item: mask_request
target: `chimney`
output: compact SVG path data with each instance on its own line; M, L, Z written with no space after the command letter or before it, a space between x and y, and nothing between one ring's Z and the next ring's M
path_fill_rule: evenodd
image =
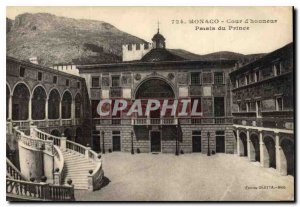
M29 61L34 64L38 64L38 62L37 57L32 57L28 59L30 60Z

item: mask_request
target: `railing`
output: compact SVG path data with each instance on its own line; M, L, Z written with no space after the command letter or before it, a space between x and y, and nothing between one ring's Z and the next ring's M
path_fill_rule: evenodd
M43 120L33 120L32 124L33 122L33 126L34 125L40 128L44 128L47 127L48 124L47 121Z
M63 119L61 120L62 122L63 127L64 126L68 126L72 125L72 119Z
M6 159L6 173L10 178L18 180L27 180L27 179L11 162L7 157Z
M61 139L63 138L55 136L44 132L36 128L33 128L34 131L36 135L36 137L42 140L54 141L53 142L53 144L59 146L61 146Z
M67 140L66 143L66 149L68 150L72 150L79 153L83 155L85 155L86 151L88 148L84 146L77 143L73 142L69 140Z
M60 126L60 119L55 119L51 120L52 119L48 120L48 126L51 127L56 126Z
M48 201L52 200L57 201L70 201L74 200L74 187L72 186L57 186L46 183L40 183L25 181L17 180L6 178L6 194L8 198L13 198L23 200L42 201L40 200Z
M179 120L181 124L196 124L194 125L203 124L232 124L232 117L188 117L186 118L174 117L152 118L144 118L122 119L97 118L93 119L95 125L177 125Z
M21 120L15 121L16 120L12 121L14 127L15 126L20 127L18 128L22 130L25 129L29 129L30 123L30 121L23 121Z

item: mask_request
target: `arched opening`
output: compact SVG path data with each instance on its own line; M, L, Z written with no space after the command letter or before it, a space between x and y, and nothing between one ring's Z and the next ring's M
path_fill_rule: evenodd
M42 86L37 86L33 92L32 101L32 119L35 120L41 120L45 119L45 107L47 96L45 91Z
M294 175L294 171L295 173L294 166L294 144L291 140L287 139L283 139L281 143L281 147L283 151L284 155L283 163L282 164L284 168L284 171L286 171L286 174L295 176Z
M10 90L7 84L6 85L6 119L8 119L9 115L9 106L10 108L9 104L10 92Z
M59 110L60 100L60 96L59 92L55 89L51 90L51 91L49 95L48 102L48 118L51 119L58 119L60 117Z
M153 98L158 99L171 98L175 98L175 95L173 90L171 86L165 81L161 79L153 78L145 81L139 86L135 94L135 98L138 99L148 99Z
M275 143L272 137L267 136L267 137L263 138L265 139L263 140L267 151L267 153L265 153L265 157L264 160L266 163L266 167L269 167L276 168L276 156Z
M12 104L12 119L15 120L27 120L28 118L29 112L28 107L29 109L30 94L29 90L25 84L21 83L19 83L15 88L13 93Z
M251 161L258 161L259 163L260 159L260 154L259 139L257 135L256 134L252 134L250 137L250 144L251 158L250 156Z
M70 119L71 117L71 111L72 97L70 93L71 92L66 91L63 96L62 101L62 110L61 108L62 115L62 119Z
M56 129L52 130L50 134L55 136L60 137L61 135L60 131Z
M76 132L75 141L76 143L80 143L82 139L83 133L81 128L79 126L77 129L76 127Z
M240 155L243 156L248 156L247 141L247 137L245 133L243 132L241 132L239 138L240 136Z
M75 118L80 118L81 116L81 112L82 102L81 95L79 94L77 94L75 98Z
M64 135L68 140L72 140L72 138L73 134L71 129L70 128L66 128L64 131Z

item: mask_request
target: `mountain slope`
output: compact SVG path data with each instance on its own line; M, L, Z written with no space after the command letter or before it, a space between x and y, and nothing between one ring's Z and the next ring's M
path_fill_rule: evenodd
M189 52L185 50L179 49L169 49L170 52L186 59L191 60L200 60L204 61L217 60L236 60L240 62L246 62L253 61L256 59L260 58L265 55L264 53L260 54L256 54L244 55L244 54L227 51L223 51L211 53L203 55L200 55Z
M128 43L142 43L144 40L121 31L112 25L105 22L92 20L81 20L63 17L59 17L48 13L39 13L35 14L25 13L17 16L14 21L7 18L7 55L15 57L27 61L30 57L37 56L39 60L40 64L49 66L61 63L76 63L87 62L91 63L95 62L99 63L112 61L116 62L121 61L121 45Z

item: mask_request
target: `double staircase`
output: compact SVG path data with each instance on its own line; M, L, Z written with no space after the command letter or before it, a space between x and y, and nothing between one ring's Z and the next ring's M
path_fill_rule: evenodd
M15 198L20 197L25 200L74 200L74 189L86 190L93 191L100 188L102 184L104 175L102 164L101 155L99 155L90 148L74 142L67 140L66 137L57 137L40 130L35 126L30 126L30 135L26 135L16 127L12 127L7 131L16 139L19 146L28 150L38 150L54 157L53 161L44 166L53 166L52 174L48 172L48 176L52 178L46 183L41 177L34 180L28 175L22 173L22 167L19 171L7 158L7 172L6 185L7 197ZM20 155L20 162L25 161Z

